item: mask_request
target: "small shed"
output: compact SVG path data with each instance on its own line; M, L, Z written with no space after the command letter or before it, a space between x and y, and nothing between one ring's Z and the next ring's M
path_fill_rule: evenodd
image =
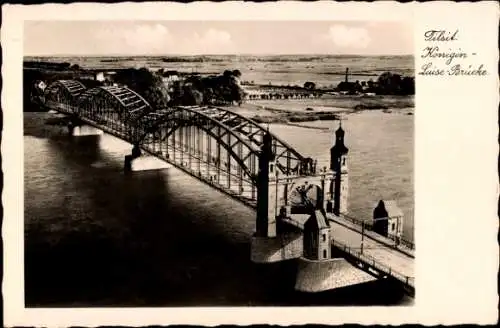
M106 77L105 79L105 75L104 72L97 72L95 78L96 81L100 81L101 82L105 81Z
M322 210L315 210L304 224L304 236L303 240L304 244L304 257L313 260L324 260L330 258L330 226L327 218Z
M398 206L396 200L380 200L374 210L373 217L373 230L378 233L384 236L389 237L396 237L400 238L402 234L403 226L403 219L404 215L402 210Z

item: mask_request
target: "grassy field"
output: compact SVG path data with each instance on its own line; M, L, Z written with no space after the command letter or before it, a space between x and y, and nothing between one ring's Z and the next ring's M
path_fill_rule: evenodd
M329 120L337 120L343 114L368 110L401 111L412 114L414 106L414 96L364 96L328 95L323 98L315 99L264 100L247 101L240 106L233 106L228 109L235 111L260 123L272 123L291 124L301 122L305 122ZM312 109L306 111L306 107Z
M279 110L292 111L303 111L307 108L311 108L315 111L339 111L344 112L347 110L371 109L409 108L414 107L414 96L386 96L382 95L370 96L330 95L325 95L320 98L312 99L299 99L277 100L259 100L247 101L248 104Z

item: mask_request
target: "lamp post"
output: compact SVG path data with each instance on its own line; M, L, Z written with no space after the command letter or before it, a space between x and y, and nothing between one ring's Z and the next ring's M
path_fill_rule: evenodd
M362 255L363 253L364 237L364 227L365 225L363 220L362 223L362 229L361 242L361 246L360 251Z

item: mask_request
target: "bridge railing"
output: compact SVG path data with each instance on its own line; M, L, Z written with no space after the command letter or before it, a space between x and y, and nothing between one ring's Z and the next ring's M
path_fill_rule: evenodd
M402 245L409 249L414 250L415 248L415 244L412 242L400 237L398 239L397 236L392 234L388 234L387 238L388 238L394 241L398 241L400 245Z
M47 100L44 105L52 109L55 109L63 111L70 113L72 113L75 111L74 108L66 104L55 102L56 101Z
M365 223L365 228L369 228L370 227L368 222L365 222L365 220L359 219L355 217L350 216L342 213L342 217L348 221L357 225L361 226L364 221Z
M366 230L373 231L373 228L370 221L369 220L365 220L359 219L355 217L344 214L342 214L342 218L360 227L361 227L364 222L365 228ZM405 247L414 250L416 245L412 242L401 237L398 239L396 235L389 234L386 238L388 238L394 241L398 240L400 245L404 246ZM395 245L396 247L399 246L399 245Z
M364 254L359 251L348 246L347 245L334 240L332 240L332 245L356 258L357 259L371 266L380 272L393 277L409 287L414 288L414 277L410 277L392 269L392 268L381 263L371 256Z

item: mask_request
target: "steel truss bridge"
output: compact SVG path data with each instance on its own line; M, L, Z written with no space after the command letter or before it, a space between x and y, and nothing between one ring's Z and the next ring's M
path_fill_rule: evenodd
M265 135L270 132L253 121L236 113L221 108L196 106L155 109L139 94L124 86L104 86L88 89L80 82L73 80L59 80L50 84L45 91L45 105L50 109L68 115L76 125L85 123L132 144L136 150L140 150L165 161L228 195L257 210L257 182L259 166L258 162ZM369 251L360 254L351 240L360 237L360 232L353 228L347 229L349 222L343 222L341 217L332 218L332 246L346 252L346 257L353 257L359 266L377 271L379 277L390 276L398 280L414 292L412 272L413 258L406 256L390 245L378 242L372 238L374 252L370 255ZM312 159L302 155L283 140L271 133L275 171L288 178L298 178L318 175Z
M72 80L59 80L49 85L45 92L45 102L49 108L75 117L91 125L141 148L143 150L213 185L255 209L257 198L256 181L258 170L258 157L264 136L268 131L250 119L224 109L212 107L182 107L154 110L143 97L126 87L106 86L90 89L86 89L80 82ZM284 141L273 135L273 152L276 157L276 169L285 176L306 176L314 173L311 166L311 159L304 157Z

